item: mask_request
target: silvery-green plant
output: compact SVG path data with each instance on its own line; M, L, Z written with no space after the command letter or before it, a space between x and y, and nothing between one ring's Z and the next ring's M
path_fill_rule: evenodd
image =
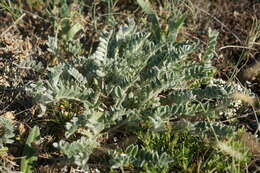
M137 145L131 145L126 148L125 154L124 152L119 153L115 151L111 153L113 160L111 161L112 167L113 168L122 168L130 165L134 165L136 167L146 167L150 169L155 168L167 168L169 164L169 163L173 162L173 158L167 155L167 153L158 154L158 152L144 149L140 149Z
M151 131L162 131L166 128L166 124L171 121L186 118L195 119L191 123L191 131L198 131L202 133L218 133L222 136L226 132L230 132L230 128L222 128L222 123L210 125L202 121L209 119L213 120L218 117L223 109L227 109L234 104L230 94L239 90L236 85L224 83L220 85L218 80L213 79L215 70L211 63L214 53L218 33L209 29L209 42L206 50L198 44L191 41L177 41L174 34L181 26L180 22L184 21L182 16L175 26L171 26L163 37L158 37L160 26L155 30L142 30L136 26L134 20L130 20L127 26L120 27L117 31L106 32L101 35L99 45L94 53L88 57L79 56L70 60L65 60L58 64L48 68L48 79L42 79L28 86L27 91L33 95L36 102L41 108L41 117L46 114L50 105L55 105L63 100L68 100L82 103L85 112L80 115L75 115L66 125L65 139L55 144L69 159L79 166L87 169L87 162L92 152L99 144L98 139L102 134L110 132L123 126L133 125L138 126L138 122L149 122ZM69 139L75 134L81 137L70 143ZM192 57L200 53L202 57L198 60ZM48 45L52 47L52 40ZM158 154L158 158L165 157ZM193 117L198 117L199 122Z

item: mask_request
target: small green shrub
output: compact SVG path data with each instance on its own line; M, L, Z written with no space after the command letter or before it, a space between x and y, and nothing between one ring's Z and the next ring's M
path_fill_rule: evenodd
M247 150L239 140L232 137L228 140L220 139L226 142L218 142L207 137L201 135L190 133L190 131L182 129L178 131L171 129L160 133L146 132L138 132L139 139L142 143L142 147L145 150L157 151L159 155L163 153L167 153L167 156L173 160L167 167L164 167L166 172L194 172L198 171L205 172L215 172L213 171L221 172L225 170L227 172L233 172L234 169L240 170L240 172L244 172L243 168L247 165L245 164L249 161L250 156ZM232 156L226 153L236 153L240 158ZM152 170L153 166L151 166L146 168L146 172ZM223 146L229 146L229 150L226 150L224 153ZM127 149L125 152L121 152L120 154L128 155Z
M62 57L62 53L58 51L57 38L49 38L48 46L51 53L55 56L59 56L60 63L47 68L48 72L48 77L28 85L27 90L35 99L41 110L40 116L50 116L49 110L60 106L63 102L76 103L80 108L75 109L80 111L72 111L71 118L65 125L66 131L63 137L56 137L60 141L54 144L68 159L69 163L73 163L85 169L89 168L88 161L93 151L101 145L101 139L104 134L111 134L123 127L126 129L125 133L133 133L135 129L146 130L150 133L157 133L165 131L170 123L174 132L187 130L192 134L181 137L171 134L178 142L180 137L185 144L181 147L180 142L174 143L167 139L165 144L161 142L168 136L160 136L154 147L151 140L153 135L149 134L147 138L142 138L143 143L150 138L148 144L142 148L137 145L131 145L125 150L126 154L111 152L114 159L111 163L113 168L119 168L123 171L125 167L131 165L137 168L143 167L151 172L171 170L171 166L184 170L190 170L192 160L187 160L192 152L203 152L209 150L213 153L213 149L206 145L201 145L201 137L217 139L223 139L236 134L235 130L231 127L215 121L221 116L226 116L231 109L236 109L237 102L232 100L232 92L248 92L236 85L213 79L215 70L211 63L214 53L218 32L209 29L209 44L205 49L198 43L190 41L178 41L176 34L184 21L184 15L175 23L171 21L168 31L162 30L156 16L147 6L142 5L152 18L153 26L147 29L138 28L133 20L129 20L127 25L101 35L99 45L94 53L87 57L75 53L73 58L66 59ZM79 29L76 28L72 35L67 32L64 41L68 43ZM207 157L214 160L208 167L212 169L213 164L220 160L222 156ZM176 147L176 152L172 151L170 147ZM178 162L172 165L172 158ZM157 144L166 150L157 148ZM140 0L139 3L145 3ZM200 54L199 58L195 58Z

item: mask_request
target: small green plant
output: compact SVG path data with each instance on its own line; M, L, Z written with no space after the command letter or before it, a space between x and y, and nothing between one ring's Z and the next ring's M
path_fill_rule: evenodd
M33 166L37 160L38 159L37 154L37 152L35 146L38 139L39 141L40 135L40 131L39 127L35 126L30 132L27 139L24 149L24 157L21 161L21 171L24 173L32 173L33 171Z
M51 53L61 59L60 63L47 68L49 77L29 84L26 89L35 99L41 110L40 116L50 116L50 110L66 102L75 103L79 108L72 114L71 118L65 125L66 131L63 137L58 137L59 142L53 144L68 158L68 164L75 164L86 170L89 168L88 162L94 150L100 146L102 136L106 134L114 134L122 128L125 128L125 133L133 133L133 129L146 130L150 133L157 133L165 131L171 123L175 133L187 129L192 135L184 139L187 144L192 137L191 144L182 148L188 152L195 147L193 143L199 143L200 139L195 136L218 139L236 135L235 130L231 127L215 121L221 116L228 116L230 110L236 109L237 102L232 99L232 92L247 92L237 85L214 79L215 69L211 64L217 39L218 33L210 29L208 33L209 37L208 45L205 49L199 44L189 40L183 41L177 41L177 33L185 20L185 16L181 16L176 22L169 21L170 28L163 30L157 19L156 15L145 2L140 0L139 3L147 14L152 16L152 27L147 29L137 27L134 20L129 19L128 25L102 34L96 51L87 57L75 53L71 59L64 59L57 43L57 37L49 39L48 46ZM169 156L169 149L158 153L158 148L150 148L146 146L142 148L137 145L131 145L120 155L121 151L110 152L115 159L112 163L112 168L119 168L123 171L125 166L141 167L152 172L171 170L172 160ZM66 43L70 42L77 31L78 27L71 32L65 28L61 32ZM189 156L185 155L181 160L182 170L188 170L192 161L184 161ZM66 19L63 26L71 26ZM178 153L171 153L173 157ZM181 151L180 145L177 151ZM149 169L153 164L154 168Z
M131 145L126 148L125 152L119 152L113 151L115 152L111 153L111 157L114 159L110 161L112 165L111 167L112 169L119 168L124 172L124 167L137 167L141 168L144 167L146 171L153 171L162 172L168 168L170 163L174 161L173 160L167 153L160 153L159 155L157 151L156 151L144 149L139 149L137 145Z
M173 160L166 168L165 166L166 172L176 171L174 172L194 172L198 171L207 172L205 171L213 172L215 171L220 172L224 170L231 172L235 169L240 169L240 172L243 172L243 169L248 161L250 156L247 149L243 146L241 141L232 137L228 139L219 136L220 141L216 141L216 139L206 135L205 134L193 133L187 128L180 128L180 126L175 128L170 128L163 132L157 133L146 131L137 132L139 139L142 144L142 149L156 151L160 154L167 153L168 157ZM183 122L179 122L179 124L184 124ZM201 127L198 129L202 129L205 127ZM173 126L177 125L176 122ZM151 166L147 168L153 168Z
M83 29L83 25L81 23L81 14L71 9L72 8L67 1L68 0L60 0L59 2L60 8L57 8L58 4L54 3L54 7L53 12L49 15L52 16L52 21L54 28L54 36L49 36L48 42L47 44L49 48L48 49L53 55L54 56L52 60L53 61L58 61L56 62L52 62L50 63L55 64L64 61L70 57L81 55L82 53L81 45L79 39L76 39L75 36L79 31Z

